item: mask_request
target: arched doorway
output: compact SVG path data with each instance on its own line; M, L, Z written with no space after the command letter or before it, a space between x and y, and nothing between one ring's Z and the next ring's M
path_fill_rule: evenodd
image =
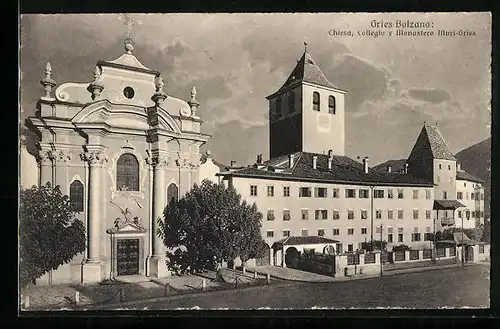
M270 264L270 246L266 243L264 243L264 253L261 258L257 258L256 261L256 265L259 266L269 266Z
M286 249L285 258L285 262L287 267L293 268L297 268L299 260L300 260L300 252L294 247L290 247Z
M323 250L323 253L327 255L335 255L335 247L331 245L326 245Z

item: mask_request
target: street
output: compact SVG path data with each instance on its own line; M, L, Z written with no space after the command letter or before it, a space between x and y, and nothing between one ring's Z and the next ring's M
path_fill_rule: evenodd
M479 264L462 268L455 268L389 276L378 278L332 283L300 283L284 286L271 286L266 289L253 289L237 291L231 291L221 294L209 294L202 296L156 302L142 303L138 302L135 306L127 306L127 308L156 310L165 309L190 308L213 309L221 308L234 309L281 308L299 309L316 307L321 308L367 308L388 307L421 308L431 309L443 307L460 307L485 308L489 307L490 292L489 265Z

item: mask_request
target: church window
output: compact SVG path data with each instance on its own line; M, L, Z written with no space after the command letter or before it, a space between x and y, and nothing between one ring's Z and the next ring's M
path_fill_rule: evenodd
M336 100L334 96L329 96L328 109L330 114L335 114L336 112Z
M316 111L320 111L320 96L318 92L313 92L313 110Z
M70 201L71 209L74 211L78 212L82 212L83 210L84 196L84 191L83 184L78 180L74 180L70 185Z
M280 118L282 115L282 102L281 97L278 97L276 100L276 118Z
M170 202L173 200L177 201L178 199L178 188L176 184L174 183L172 183L168 186L167 191L167 201Z
M120 156L117 163L117 172L116 176L117 182L117 190L128 191L139 191L139 164L135 156L127 153Z
M291 113L295 112L295 93L290 91L288 99L288 104L289 112Z
M131 87L125 87L123 91L123 93L126 98L131 99L134 97L135 92L133 88Z

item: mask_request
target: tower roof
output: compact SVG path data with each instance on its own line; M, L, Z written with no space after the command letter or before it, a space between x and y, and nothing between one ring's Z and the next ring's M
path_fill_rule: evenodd
M306 82L325 87L337 89L324 75L319 67L314 61L311 55L305 50L301 58L297 63L295 67L281 88L276 92L278 92L292 85L294 85L300 82Z
M456 161L456 159L453 155L449 150L444 139L441 134L437 127L425 123L420 133L408 159L410 161L414 159L420 159L429 158L449 160Z

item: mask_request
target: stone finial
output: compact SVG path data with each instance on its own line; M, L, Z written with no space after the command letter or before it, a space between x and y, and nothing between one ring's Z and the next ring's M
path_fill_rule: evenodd
M51 96L52 88L56 85L56 81L53 80L51 76L52 72L52 70L50 62L47 62L45 70L45 78L40 81L40 82L44 88L46 94L42 97L48 99L53 99Z
M151 98L152 101L155 102L156 106L161 106L163 102L167 97L167 95L163 90L164 86L164 82L161 76L157 76L155 79L155 85L156 91Z
M100 94L104 88L104 86L101 81L101 69L97 66L96 66L93 72L94 76L94 80L89 86L87 89L91 94L92 99L94 100L100 96Z
M207 150L205 153L207 158L212 158L212 154L210 150Z
M127 54L131 55L133 50L134 50L134 45L133 40L129 37L127 37L124 42L124 46Z
M200 104L199 103L196 99L197 92L195 86L193 86L191 90L191 98L189 102L187 103L190 105L191 109L191 113L192 117L196 117L196 111Z

